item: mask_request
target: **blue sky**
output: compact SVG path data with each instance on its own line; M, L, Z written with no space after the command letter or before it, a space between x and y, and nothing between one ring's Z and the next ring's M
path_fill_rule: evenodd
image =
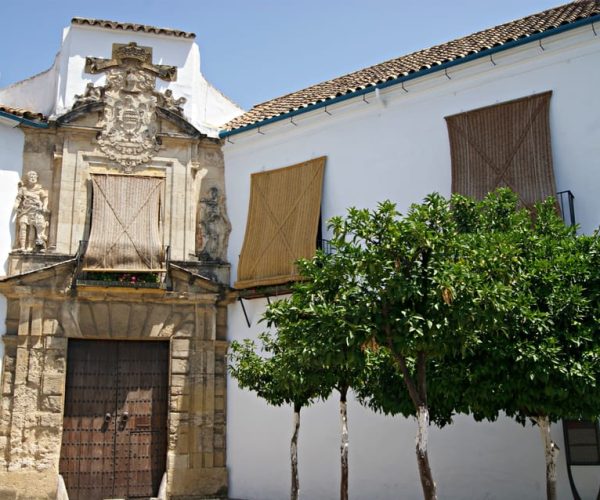
M203 72L211 83L244 108L249 109L252 105L358 69L559 5L561 0L505 0L494 2L482 0L406 0L369 2L354 0L231 0L224 1L184 0L0 0L0 17L2 24L0 35L0 88L48 69L59 47L62 30L74 16L90 17L176 28L196 32L201 51Z

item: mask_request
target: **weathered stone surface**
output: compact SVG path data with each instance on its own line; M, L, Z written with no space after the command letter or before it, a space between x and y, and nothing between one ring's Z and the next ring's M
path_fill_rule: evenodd
M184 374L188 373L188 363L187 359L173 359L171 363L171 372L174 374Z
M56 497L58 481L58 474L54 471L33 472L29 471L17 471L13 472L0 472L0 500L23 500L27 499L36 500L54 500Z
M204 468L197 470L187 470L183 468L169 468L167 472L169 485L168 492L172 500L186 499L194 498L194 494L198 498L213 496L227 498L227 470L223 467L215 467L213 468Z
M173 358L188 358L190 349L190 340L183 338L174 338L171 342L171 349Z
M45 396L41 398L40 407L40 411L57 412L62 412L62 396L55 396L49 395L51 396Z
M42 394L47 395L62 395L64 388L64 377L62 374L58 374L46 373L43 377L43 387Z
M67 345L68 343L68 339L64 337L48 336L44 337L45 348L49 350L58 350L62 352L66 352ZM58 321L52 320L53 323Z

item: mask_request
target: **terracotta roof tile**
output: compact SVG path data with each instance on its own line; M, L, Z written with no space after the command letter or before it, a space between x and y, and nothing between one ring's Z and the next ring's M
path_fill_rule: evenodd
M10 107L2 104L0 104L0 111L6 113L13 115L17 117L24 118L29 120L33 120L46 122L48 118L41 113L39 113L32 111L19 108Z
M93 26L107 29L122 30L155 34L172 36L189 39L194 39L196 35L194 33L168 28L164 28L146 25L131 23L124 23L108 20L75 17L71 20L71 24Z
M226 124L223 129L230 131L254 124L352 92L412 74L449 62L521 39L600 14L600 0L579 0L485 30L439 45L384 62L274 99L255 106L249 111Z

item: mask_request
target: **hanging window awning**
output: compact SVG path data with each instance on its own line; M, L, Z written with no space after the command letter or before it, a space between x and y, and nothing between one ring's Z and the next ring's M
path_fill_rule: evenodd
M511 188L518 196L524 207L532 208L534 203L556 194L552 160L549 120L549 106L552 93L546 92L446 117L450 141L452 168L452 191L481 200L489 192L501 187Z
M165 259L159 231L159 221L160 200L164 182L164 178L111 174L92 174L91 179L93 190L93 207L89 240L83 260L83 270L114 270L136 272L160 270Z
M301 258L310 258L315 254L320 212L321 196L325 162L325 157L315 159L289 167L253 174L251 178L251 188L249 210L244 241L238 267L237 280L234 286L239 289L288 283L298 278L295 262Z

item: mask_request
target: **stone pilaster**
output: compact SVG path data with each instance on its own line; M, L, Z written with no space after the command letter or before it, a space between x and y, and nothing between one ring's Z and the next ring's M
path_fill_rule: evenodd
M172 388L170 433L171 439L167 466L169 493L173 499L182 498L197 498L227 495L227 471L225 465L225 362L226 342L216 340L217 324L217 310L215 305L196 305L196 334L187 338L175 336L172 340Z

